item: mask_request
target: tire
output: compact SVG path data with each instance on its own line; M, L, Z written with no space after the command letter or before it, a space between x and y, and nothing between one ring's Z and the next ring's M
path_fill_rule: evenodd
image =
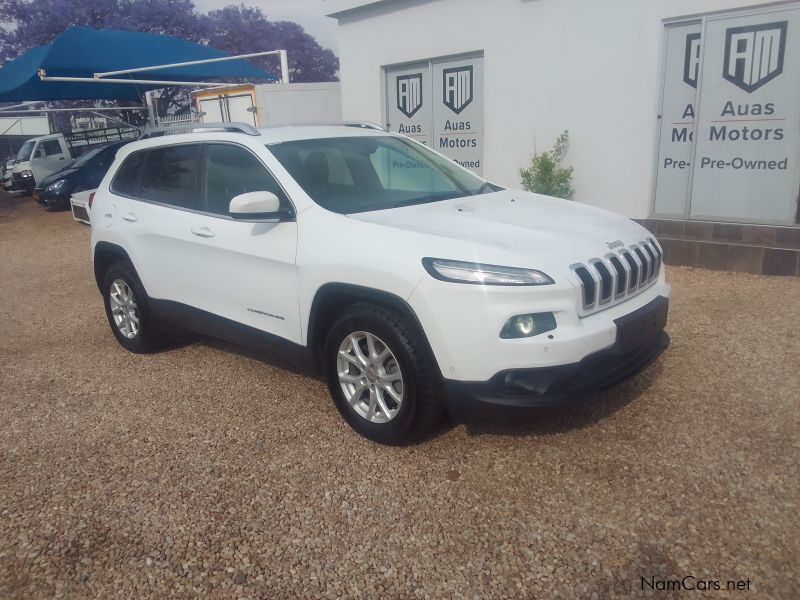
M159 322L149 309L147 295L135 271L130 264L123 262L113 263L106 273L103 282L103 296L106 315L113 333L119 343L128 351L139 354L152 352L164 345L164 336ZM124 309L121 304L132 292L133 308L129 303ZM123 309L115 315L112 306Z
M438 368L423 336L411 321L396 311L372 304L357 304L347 308L330 329L323 350L324 371L331 396L344 419L359 434L378 443L389 445L403 445L419 440L436 426L444 414L441 392L441 378ZM360 360L355 349L356 342L361 350L361 355L366 356L372 342L373 353L366 362ZM340 351L349 357L344 358ZM391 386L393 393L386 387Z

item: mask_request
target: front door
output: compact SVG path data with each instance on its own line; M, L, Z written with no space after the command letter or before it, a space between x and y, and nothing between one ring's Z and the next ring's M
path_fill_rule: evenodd
M49 139L40 142L34 152L31 162L31 170L37 183L42 181L46 177L67 167L72 161L57 139Z
M243 193L255 191L269 191L275 193L287 209L291 206L288 198L261 160L245 147L234 144L219 143L206 145L201 180L201 210L190 215L190 232L192 236L192 289L199 308L233 321L273 334L296 343L301 342L298 302L296 259L297 222L245 222L231 219L228 207L232 198Z

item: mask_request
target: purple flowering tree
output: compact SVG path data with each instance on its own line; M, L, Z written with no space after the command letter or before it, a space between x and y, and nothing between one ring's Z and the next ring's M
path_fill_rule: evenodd
M28 49L48 43L70 26L83 25L101 29L105 28L168 34L208 45L235 54L281 49L288 51L291 82L337 81L338 77L338 59L331 50L323 48L297 23L282 21L271 21L261 9L232 5L205 15L198 13L192 0L0 0L0 65L17 57ZM159 100L159 111L174 110L188 106L187 92L180 88L166 89ZM259 67L278 76L280 70L276 56L252 60ZM113 116L140 125L144 116L129 112L120 112ZM60 113L57 118L59 129L69 129L68 117ZM86 106L81 101L62 102L61 106Z

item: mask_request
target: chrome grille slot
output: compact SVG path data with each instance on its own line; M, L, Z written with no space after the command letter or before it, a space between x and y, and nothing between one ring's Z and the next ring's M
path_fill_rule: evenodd
M609 261L612 265L617 275L617 281L615 291L615 296L618 297L624 295L628 283L627 272L619 258L613 255L609 257Z
M663 262L663 258L661 250L658 246L653 240L649 240L650 246L654 251L656 255L656 273L659 273Z
M582 309L581 316L596 312L606 307L623 301L641 292L657 280L663 263L663 254L657 242L652 237L600 258L592 258L583 263L572 264L571 268L577 278L581 294Z
M657 263L655 254L650 247L648 242L643 247L643 248L649 259L650 266L650 270L648 280L652 279L657 273Z
M630 276L628 288L629 293L633 291L638 287L639 277L639 263L630 252L626 251L622 254L630 268Z
M634 252L639 259L640 260L641 268L639 283L640 286L644 284L649 278L649 271L650 269L649 264L643 252L639 247L635 247Z
M576 274L580 279L582 284L583 300L584 307L589 308L594 306L595 291L596 285L594 279L590 274L587 268L583 266L578 266L574 269Z
M601 304L609 301L613 295L614 283L612 275L610 271L603 261L599 260L594 260L589 263L597 272L600 278L600 289L599 300Z

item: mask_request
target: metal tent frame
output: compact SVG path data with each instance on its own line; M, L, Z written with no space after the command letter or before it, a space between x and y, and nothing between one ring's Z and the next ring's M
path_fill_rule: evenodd
M281 75L280 83L289 84L288 55L286 50L267 51L199 60L148 66L121 70L94 73L93 77L76 77L48 76L45 69L38 69L37 74L41 81L110 84L151 85L194 87L214 88L219 87L228 87L230 83L220 82L206 82L136 79L117 78L112 76L123 75L220 62L266 56L278 55L280 59ZM150 92L145 92L145 106L139 107L98 107L50 109L11 110L20 106L43 103L47 106L45 101L36 101L21 105L15 105L4 109L0 108L0 113L11 114L23 114L33 112L47 113L54 112L118 111L131 110L149 110L151 126L155 124L155 119Z

